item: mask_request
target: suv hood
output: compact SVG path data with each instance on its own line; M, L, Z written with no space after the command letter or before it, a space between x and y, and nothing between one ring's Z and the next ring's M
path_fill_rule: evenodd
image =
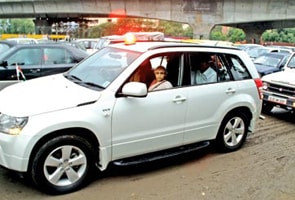
M262 77L262 81L273 82L279 82L285 84L290 84L295 85L295 70L288 70L284 71L278 72L272 74L266 75Z
M258 72L262 74L269 74L271 73L280 71L280 69L272 66L259 64L255 64L255 66Z
M100 96L100 92L95 91L78 85L66 79L62 74L58 74L34 79L9 86L0 91L0 112L14 116L18 116L18 117L34 115L46 112L74 107L80 104L94 101L98 100Z

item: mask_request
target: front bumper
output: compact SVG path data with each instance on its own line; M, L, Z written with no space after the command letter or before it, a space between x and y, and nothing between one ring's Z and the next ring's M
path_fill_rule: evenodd
M295 98L293 97L286 96L274 93L263 92L263 104L267 104L266 103L274 106L283 108L288 109L295 109Z
M24 147L23 143L19 143L22 139L18 136L14 136L1 133L0 134L0 165L8 169L20 172L24 172L27 170L28 162L28 157L24 155L24 151L23 147Z

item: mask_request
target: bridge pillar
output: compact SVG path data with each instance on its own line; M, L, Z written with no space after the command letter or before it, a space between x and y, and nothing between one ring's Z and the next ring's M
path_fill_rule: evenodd
M35 30L36 34L51 34L51 25L48 20L44 19L35 19L34 22L35 26Z
M265 30L254 29L256 30L252 29L250 30L248 29L243 29L246 35L246 39L247 43L249 43L260 44L261 42L261 37L264 31Z
M271 27L266 23L258 23L254 24L248 23L250 24L245 24L239 25L239 29L240 28L244 31L246 35L246 39L247 43L253 43L260 44L261 42L261 37L264 31Z
M193 32L193 38L196 39L209 39L211 30L214 28L214 25L208 24L199 24L193 23L195 24L190 24L191 28L192 26Z

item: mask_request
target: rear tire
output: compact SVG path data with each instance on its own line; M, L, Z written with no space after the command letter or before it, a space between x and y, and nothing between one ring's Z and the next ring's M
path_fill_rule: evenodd
M238 112L235 112L228 114L223 120L219 129L218 134L216 139L216 143L219 149L223 152L229 152L237 150L241 148L245 141L248 133L249 120L247 118L245 114Z
M88 181L90 172L94 169L94 163L95 153L90 143L85 139L81 137L73 135L65 135L63 136L59 136L52 139L45 143L38 151L34 157L32 163L31 171L30 171L32 179L34 183L38 188L44 192L51 194L63 194L71 192L79 189L85 185Z

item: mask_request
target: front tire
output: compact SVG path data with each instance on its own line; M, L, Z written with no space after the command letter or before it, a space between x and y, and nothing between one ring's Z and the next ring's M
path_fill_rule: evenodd
M88 176L94 167L94 163L95 153L90 143L85 139L81 137L73 135L66 135L62 136L59 136L52 139L45 143L38 151L34 157L32 163L31 172L31 176L33 181L38 188L43 191L50 194L63 194L71 192L79 189L86 184L88 180Z
M248 133L248 129L249 121L246 116L242 113L238 112L234 112L227 115L222 122L220 127L218 133L216 140L216 143L220 150L224 152L229 152L237 150L242 147L246 139Z

